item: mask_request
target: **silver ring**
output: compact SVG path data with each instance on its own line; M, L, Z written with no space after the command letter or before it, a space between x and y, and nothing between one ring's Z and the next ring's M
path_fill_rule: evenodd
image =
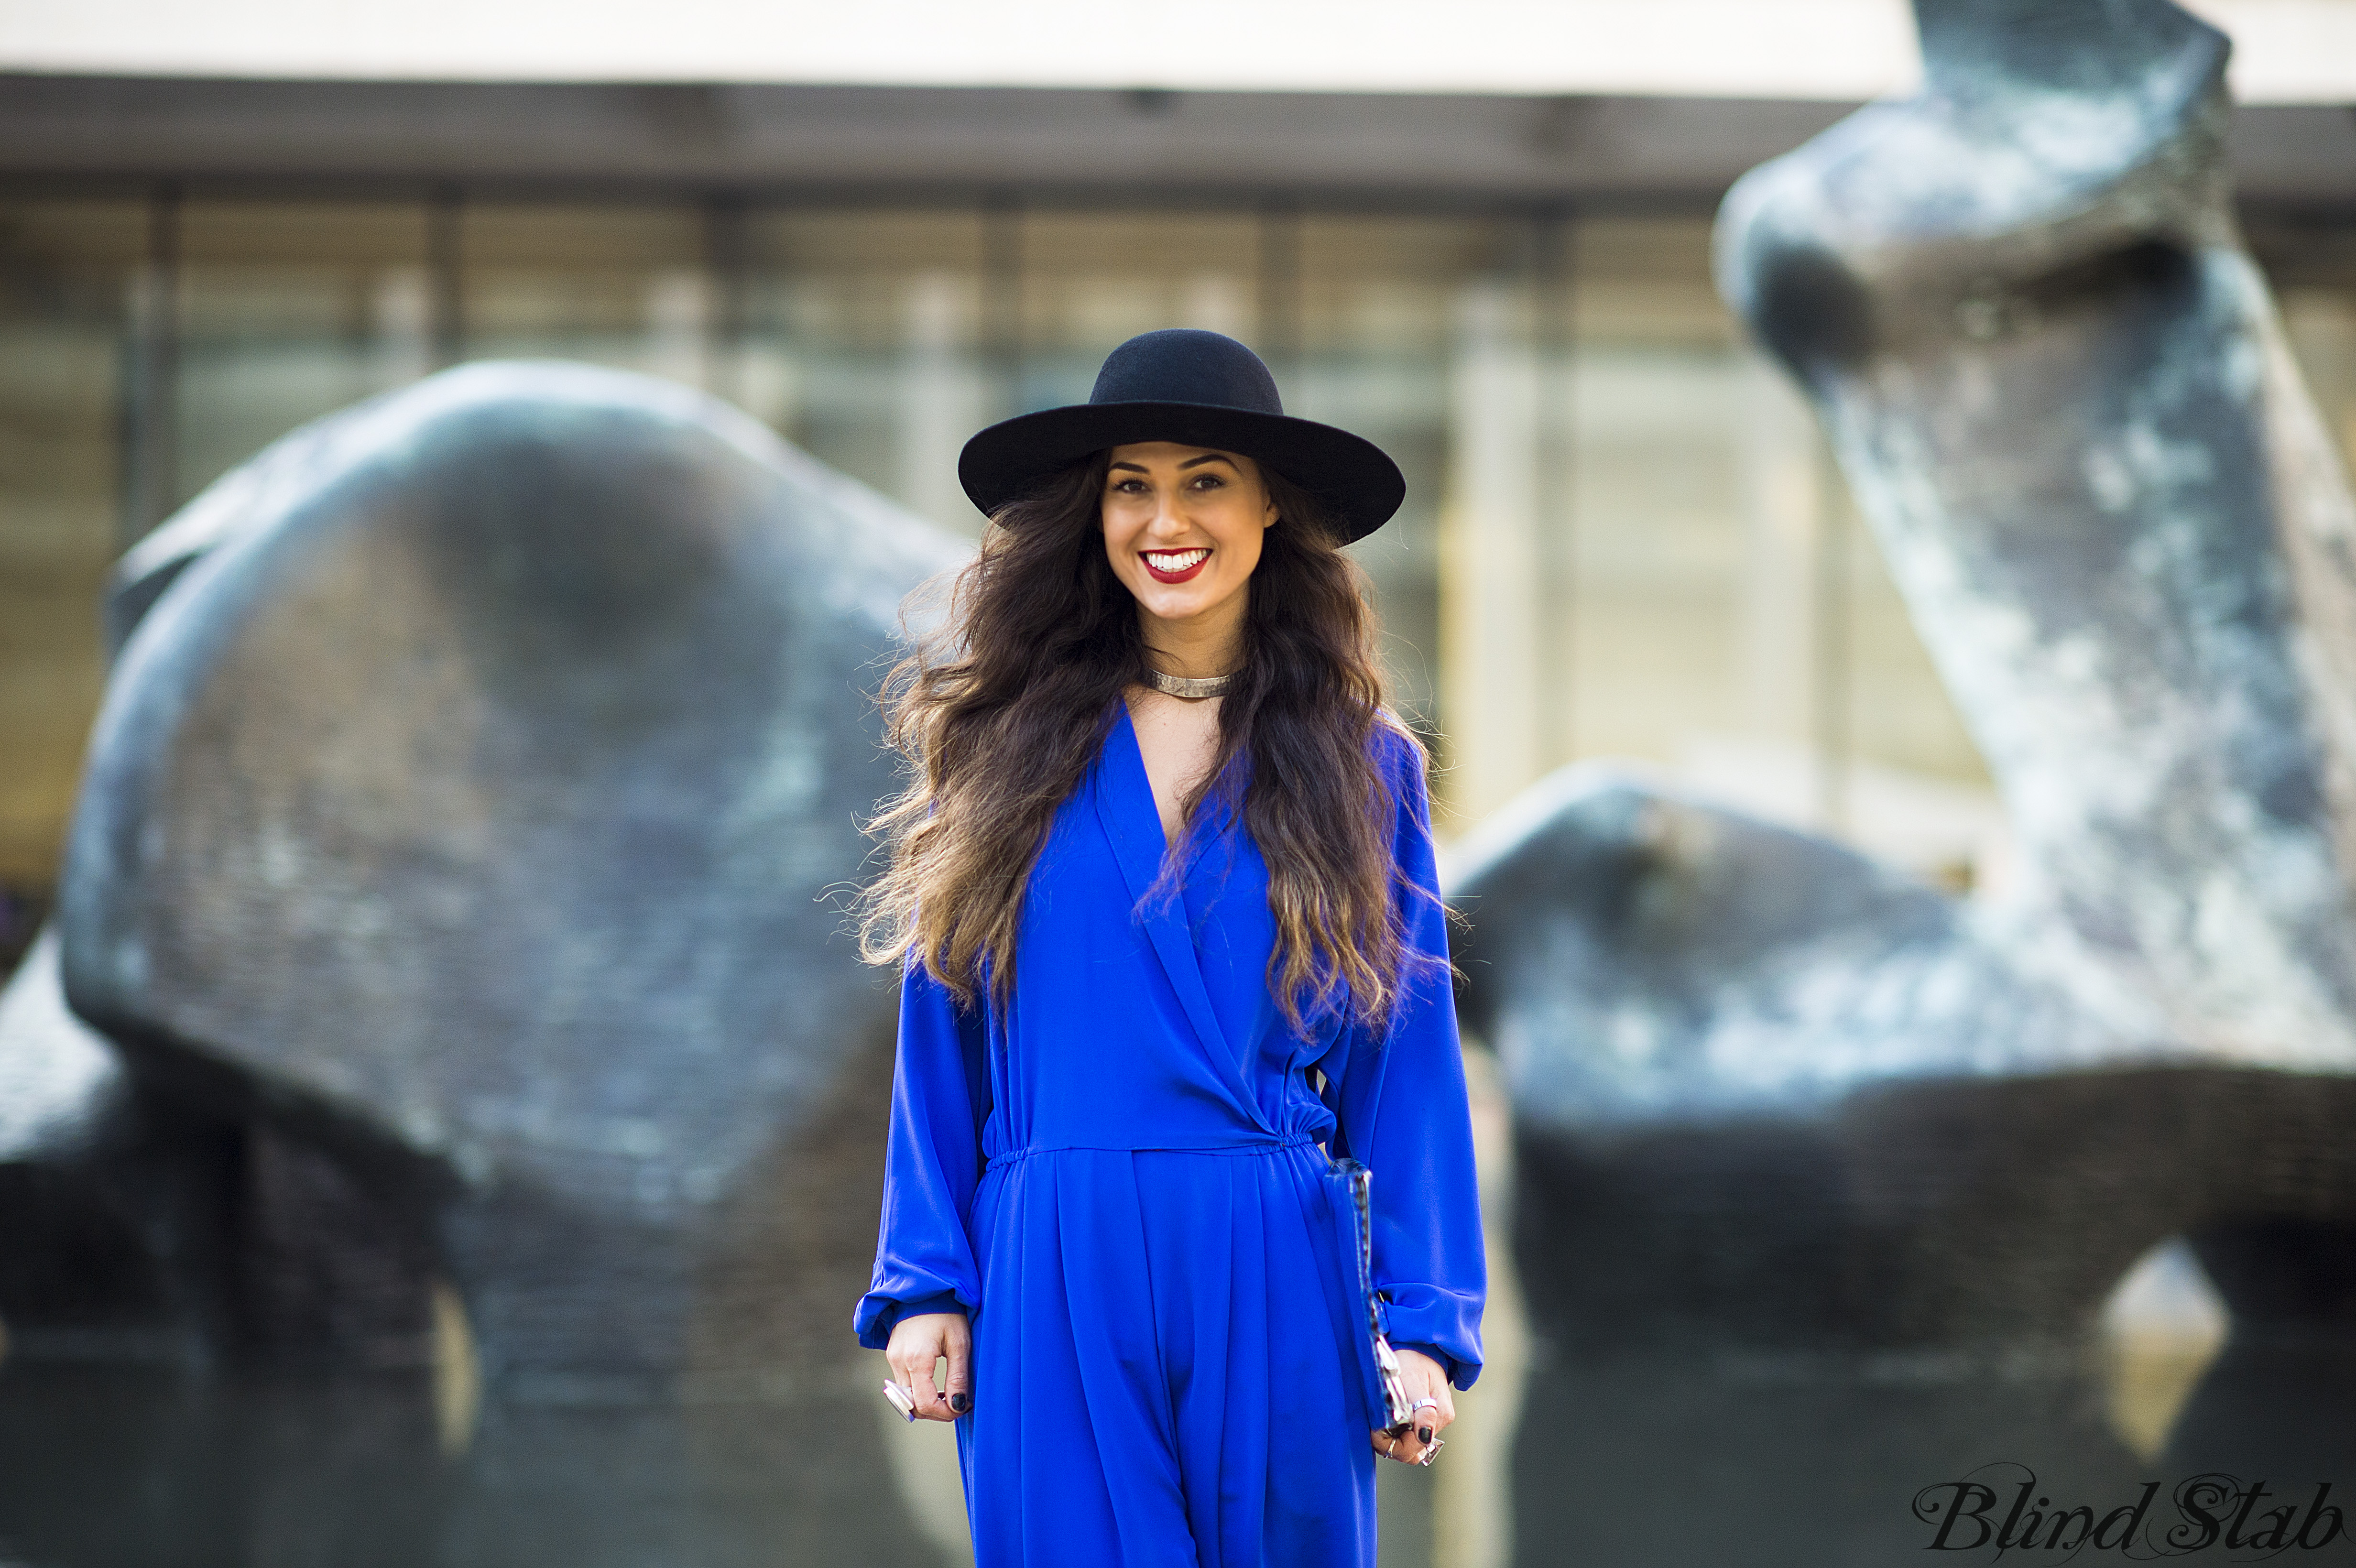
M1428 1398L1417 1401L1410 1408L1410 1414L1414 1411L1428 1407L1437 1409L1440 1407L1438 1400Z

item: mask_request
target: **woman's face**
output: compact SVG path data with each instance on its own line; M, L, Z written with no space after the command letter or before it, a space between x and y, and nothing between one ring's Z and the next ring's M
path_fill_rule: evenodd
M1260 556L1264 532L1278 517L1254 461L1243 455L1171 443L1141 443L1113 448L1102 499L1102 528L1111 567L1148 614L1168 621L1183 622L1222 611L1242 592Z

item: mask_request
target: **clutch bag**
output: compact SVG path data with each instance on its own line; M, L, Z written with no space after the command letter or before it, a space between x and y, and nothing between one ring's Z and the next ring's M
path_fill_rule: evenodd
M1352 1336L1367 1410L1382 1418L1376 1424L1387 1430L1402 1430L1412 1417L1397 1358L1387 1337L1387 1298L1373 1287L1372 1274L1371 1169L1360 1162L1346 1157L1333 1160L1329 1179L1336 1186L1335 1205L1347 1218L1343 1278L1355 1281L1359 1333Z

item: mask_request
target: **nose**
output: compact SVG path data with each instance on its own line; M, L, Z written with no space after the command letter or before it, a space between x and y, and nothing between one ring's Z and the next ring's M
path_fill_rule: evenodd
M1186 520L1181 508L1179 493L1173 488L1158 488L1156 513L1149 531L1157 536L1169 536L1183 532L1186 527Z

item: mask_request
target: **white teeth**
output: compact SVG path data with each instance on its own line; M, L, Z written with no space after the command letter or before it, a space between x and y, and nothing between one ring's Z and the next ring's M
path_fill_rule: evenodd
M1144 552L1148 562L1158 570L1171 572L1185 571L1208 555L1209 549L1199 548L1192 549L1175 551Z

